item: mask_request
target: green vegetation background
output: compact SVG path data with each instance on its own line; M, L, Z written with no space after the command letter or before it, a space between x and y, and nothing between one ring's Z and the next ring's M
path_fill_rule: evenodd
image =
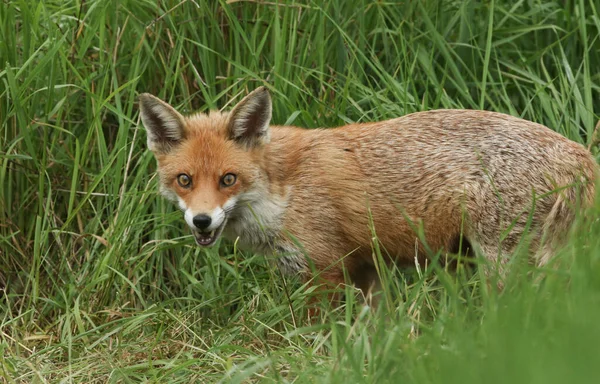
M154 158L145 148L145 134L139 123L136 98L140 92L151 92L186 112L226 107L259 85L267 84L274 98L274 123L313 127L379 120L434 108L474 108L504 112L545 124L573 140L589 145L600 113L600 5L595 0L561 1L275 1L164 1L142 0L54 1L2 0L0 10L0 381L24 383L67 382L141 382L506 383L597 382L600 372L600 207L583 223L558 258L557 267L539 271L521 264L501 295L485 290L478 275L461 268L448 273L435 264L383 274L387 293L379 312L369 311L348 287L346 307L327 313L321 323L308 323L304 306L306 289L293 279L282 279L261 256L240 251L228 243L210 251L196 248L178 211L158 195Z

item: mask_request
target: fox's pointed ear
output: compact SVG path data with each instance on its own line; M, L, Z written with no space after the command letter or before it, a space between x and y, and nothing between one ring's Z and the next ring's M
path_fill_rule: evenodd
M142 121L147 131L147 144L150 150L157 154L166 153L184 139L185 135L185 118L167 103L148 93L144 93L139 96L140 113Z
M272 106L270 94L266 87L262 86L253 91L238 103L230 113L228 128L229 138L243 145L247 148L253 148L268 143L270 138L269 126L272 114Z

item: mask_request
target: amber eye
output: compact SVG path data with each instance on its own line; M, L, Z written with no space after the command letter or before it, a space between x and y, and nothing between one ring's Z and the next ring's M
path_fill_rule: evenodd
M180 186L184 188L189 188L191 185L191 178L189 175L185 174L179 174L177 177L177 181Z
M231 173L227 173L221 178L221 182L222 186L228 187L234 185L237 179L237 177L236 175Z

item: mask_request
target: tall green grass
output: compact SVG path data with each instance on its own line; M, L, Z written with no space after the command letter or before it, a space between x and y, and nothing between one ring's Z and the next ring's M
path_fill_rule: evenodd
M226 243L207 251L196 247L178 212L158 195L154 160L145 148L145 132L138 128L137 93L150 91L186 112L227 107L253 88L266 84L273 94L275 123L314 127L390 118L421 110L440 108L480 108L509 113L542 123L575 141L591 146L593 129L600 116L600 6L594 0L560 1L301 1L21 1L5 0L0 5L0 221L0 374L5 382L356 382L477 383L595 382L600 375L597 353L600 337L600 208L595 209L559 256L558 268L517 273L501 295L487 291L476 273L446 271L434 264L401 271L382 271L387 292L378 311L368 310L348 286L346 306L326 312L322 323L308 323L304 304L307 291L298 280L282 278L261 255L253 255Z

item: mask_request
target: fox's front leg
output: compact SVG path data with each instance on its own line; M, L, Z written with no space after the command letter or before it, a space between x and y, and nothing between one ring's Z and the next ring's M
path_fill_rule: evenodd
M341 294L339 290L345 282L343 268L341 264L337 265L322 265L319 261L325 258L311 258L304 253L291 246L286 247L280 246L278 249L279 253L276 257L276 263L278 268L284 275L293 276L300 275L303 281L309 286L315 287L307 301L309 308L309 318L315 320L319 315L319 307L324 300L333 307L337 307L341 302Z
M345 283L345 281L342 268L338 267L324 271L314 271L310 276L309 284L315 286L316 288L311 294L308 300L308 314L309 320L317 320L320 316L320 310L324 301L327 304L332 308L336 308L340 306L342 301L342 294L340 290Z

